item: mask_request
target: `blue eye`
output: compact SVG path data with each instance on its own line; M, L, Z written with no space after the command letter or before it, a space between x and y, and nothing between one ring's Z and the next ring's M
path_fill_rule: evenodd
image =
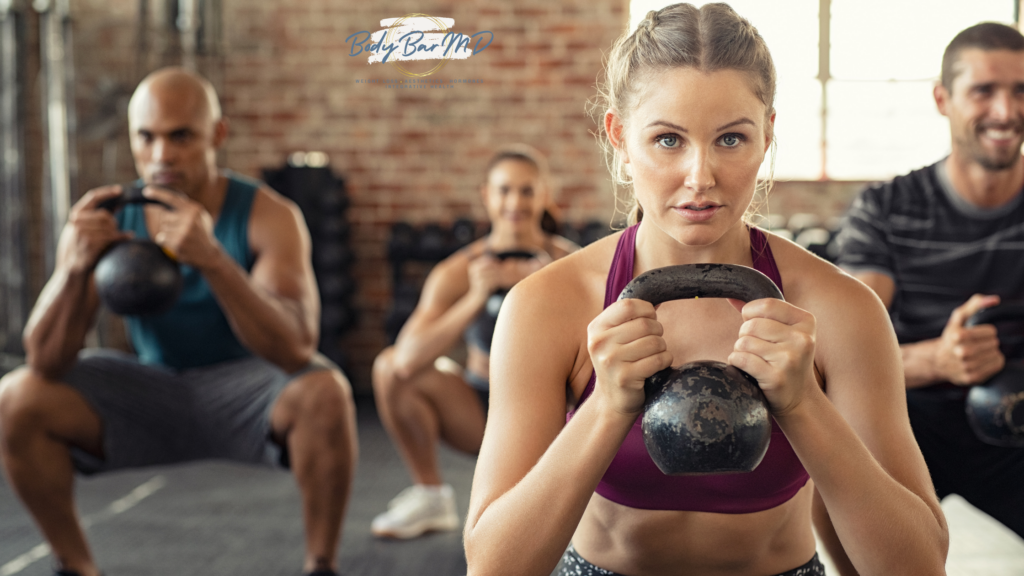
M742 143L744 137L739 134L732 133L723 135L720 139L721 144L727 147L735 147Z
M675 135L661 135L656 138L656 142L661 146L667 148L675 148L679 143L679 138Z

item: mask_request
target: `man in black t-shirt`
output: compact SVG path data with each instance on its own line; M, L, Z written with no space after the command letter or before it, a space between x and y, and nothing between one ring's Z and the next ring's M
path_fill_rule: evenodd
M994 325L963 326L973 313L1006 300L1024 300L1024 160L1020 154L1024 138L1024 35L1005 25L984 22L959 33L944 52L941 80L933 90L938 109L950 122L951 154L940 162L863 191L850 208L839 237L840 254L838 264L872 288L888 308L903 354L910 420L940 498L956 493L1024 537L1024 448L994 447L976 438L965 417L965 398L970 387L984 382L1004 368L1006 360ZM834 557L838 545L821 506L814 510L820 534ZM839 547L837 565L843 574L853 573Z

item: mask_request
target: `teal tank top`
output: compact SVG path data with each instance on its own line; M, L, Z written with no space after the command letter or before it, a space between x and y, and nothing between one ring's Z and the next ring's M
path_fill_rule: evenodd
M179 370L209 365L250 356L251 352L239 342L205 279L199 271L189 266L182 265L183 290L176 304L166 313L153 316L125 316L131 342L141 362L150 365L159 365ZM214 235L229 255L246 271L250 271L255 259L248 246L248 224L252 203L260 184L256 181L229 172L225 199L214 229ZM131 204L124 207L116 216L120 230L132 231L136 238L150 239L145 223L143 205Z

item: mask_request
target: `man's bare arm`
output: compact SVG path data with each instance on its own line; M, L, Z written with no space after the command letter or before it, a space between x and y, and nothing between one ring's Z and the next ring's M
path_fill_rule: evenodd
M977 311L998 304L999 300L996 296L975 295L952 313L940 338L904 344L900 346L902 354L905 378L907 388L919 388L942 382L952 382L959 385L971 385L983 382L1003 368L1006 360L999 351L997 335L994 326L985 325L966 328L963 323ZM895 284L889 276L875 272L861 272L853 275L874 290L888 310L891 305L895 291Z
M47 378L57 380L73 364L95 319L100 304L92 278L95 266L100 256L111 243L127 238L126 234L118 231L115 219L109 212L97 207L99 203L120 193L120 186L109 186L89 191L73 207L59 241L54 272L45 286L30 315L23 334L28 366Z

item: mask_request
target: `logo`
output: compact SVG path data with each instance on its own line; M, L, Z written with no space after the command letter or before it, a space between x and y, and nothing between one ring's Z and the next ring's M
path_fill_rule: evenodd
M464 60L485 50L493 40L493 33L489 31L480 31L470 35L452 31L455 19L435 17L416 13L397 18L381 20L382 29L375 32L362 31L349 35L344 41L351 44L349 56L354 57L368 53L368 64L389 63L406 76L417 78L426 77L440 70L451 60ZM412 61L422 61L439 60L437 64L425 72L412 71L403 64Z

